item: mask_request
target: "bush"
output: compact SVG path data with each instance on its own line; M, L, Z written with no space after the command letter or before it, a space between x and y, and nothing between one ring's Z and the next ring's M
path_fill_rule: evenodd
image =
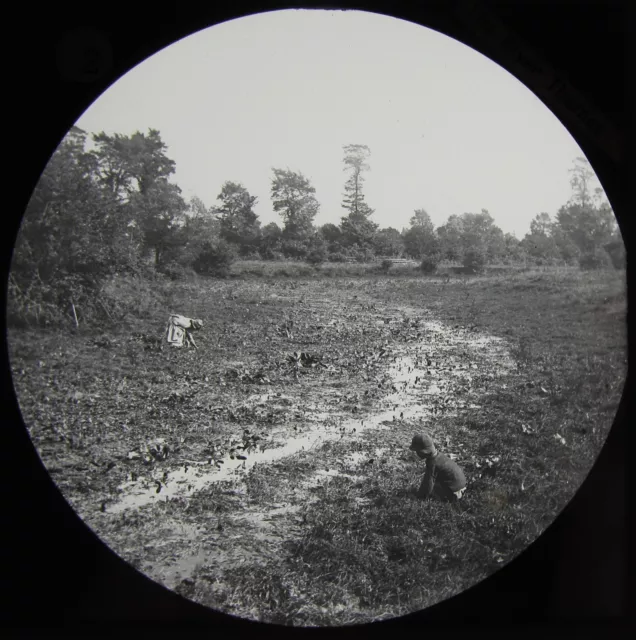
M621 238L618 240L614 240L608 243L604 247L605 251L607 252L615 269L626 269L626 259L625 246Z
M302 260L307 258L308 250L306 243L300 240L292 239L285 239L282 243L282 251L285 257L297 260Z
M7 325L13 327L37 327L60 326L71 322L70 316L59 307L56 301L55 293L51 286L41 282L34 283L26 287L19 287L13 275L9 279L7 294Z
M158 268L158 272L168 277L170 280L177 281L186 279L192 273L190 269L179 263L174 261L166 264Z
M44 281L36 275L30 281L26 279L21 280L12 273L8 283L7 320L10 326L23 327L57 327L73 325L76 314L81 325L99 320L103 314L96 300L98 290L105 279L96 277L89 273L66 273L59 270Z
M279 262L285 260L285 256L282 252L268 247L262 250L261 253L262 259L268 261L275 261Z
M475 247L470 249L469 249L464 253L463 260L463 267L470 273L482 273L486 265L486 254L485 250L479 247Z
M203 244L193 263L193 268L198 274L219 277L225 277L229 274L231 266L237 258L236 249L224 241L218 241L214 242L206 241Z
M438 265L440 261L440 257L435 255L431 255L423 257L420 263L419 268L422 273L427 274L433 274L437 269Z
M606 269L613 266L610 256L605 249L599 249L585 254L580 258L579 263L580 268L587 271L592 270Z
M327 255L325 250L321 248L316 248L309 252L307 256L306 261L311 265L316 267L325 262Z
M371 248L366 248L362 250L362 261L369 263L375 261L375 251Z

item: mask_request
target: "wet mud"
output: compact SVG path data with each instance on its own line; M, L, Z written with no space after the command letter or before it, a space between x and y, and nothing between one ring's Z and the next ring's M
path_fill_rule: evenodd
M478 407L479 396L470 390L473 379L477 374L502 379L517 367L503 340L430 321L423 324L425 338L413 343L385 349L386 364L381 380L392 391L353 417L339 406L346 390L312 388L294 396L273 392L250 395L243 406L285 410L292 413L302 406L304 416L302 433L293 435L288 424L270 430L267 442L252 444L237 452L174 465L166 464L118 487L117 496L100 515L98 529L110 531L107 521L142 509L148 516L168 525L162 535L162 543L169 553L141 560L141 568L149 576L171 589L188 580L200 566L223 570L236 570L246 563L263 562L280 556L282 543L302 534L301 506L319 498L320 488L337 476L355 482L365 481L364 465L374 456L386 459L387 451L381 446L366 447L362 443L382 443L382 433L402 428L407 424L427 422L442 406L447 413L468 407ZM286 463L309 456L316 460L329 460L329 456L319 454L326 443L345 441L353 451L327 469L317 469L302 479L284 471ZM278 474L270 478L279 498L272 503L249 499L246 484L256 471L266 476L276 465ZM206 512L206 491L221 487L237 501L237 507L220 518ZM187 524L183 509L189 503L199 503L198 526Z

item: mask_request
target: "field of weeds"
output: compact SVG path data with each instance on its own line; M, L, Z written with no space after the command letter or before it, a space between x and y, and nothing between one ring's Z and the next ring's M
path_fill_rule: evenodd
M247 277L148 286L130 281L111 284L110 296L134 296L139 309L136 319L122 315L120 328L98 333L81 328L74 333L15 330L8 335L14 383L24 419L47 469L75 510L118 554L148 576L195 601L233 615L290 625L342 625L393 617L421 609L470 587L514 558L550 524L577 490L599 453L614 418L626 376L626 299L623 275L612 272L542 271L450 279L409 274L324 277ZM423 426L433 434L439 449L463 466L469 485L461 503L421 502L413 497L425 467L408 448L413 433ZM161 349L161 336L170 312L203 319L204 329L195 335L199 350Z

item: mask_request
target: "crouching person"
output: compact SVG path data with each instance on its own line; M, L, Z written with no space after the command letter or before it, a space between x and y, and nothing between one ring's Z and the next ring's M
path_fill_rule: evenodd
M431 437L425 433L414 435L410 449L415 451L419 458L426 460L426 474L415 496L421 499L427 499L434 496L443 500L453 502L461 498L466 488L466 480L462 469L451 459L437 451Z
M191 332L200 330L203 326L202 320L188 318L184 316L173 314L169 318L165 336L167 341L171 346L180 347L192 345L196 349L197 347Z

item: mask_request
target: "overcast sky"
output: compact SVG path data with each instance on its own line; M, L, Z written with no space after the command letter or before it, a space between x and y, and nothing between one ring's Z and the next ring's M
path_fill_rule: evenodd
M436 226L443 223L449 215L488 209L502 230L524 236L534 215L544 211L553 215L570 197L569 173L574 157L584 155L572 137L546 107L521 83L493 62L460 43L426 28L393 18L361 12L290 10L252 16L217 25L179 41L140 64L105 92L76 123L86 131L126 134L158 128L177 167L174 179L188 199L195 194L208 206L214 205L224 181L240 182L259 199L255 208L263 224L281 219L271 208L270 189L273 167L300 171L313 182L321 208L315 224L339 223L344 211L341 206L345 175L342 161L344 144L366 144L371 152L364 191L377 223L399 229L407 225L415 208L426 208Z

